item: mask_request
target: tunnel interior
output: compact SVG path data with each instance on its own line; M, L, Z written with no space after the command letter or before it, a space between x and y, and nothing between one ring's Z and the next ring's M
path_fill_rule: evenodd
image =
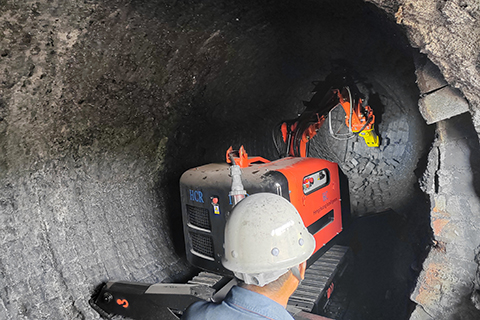
M166 170L168 186L177 185L181 173L190 168L207 163L224 161L226 148L244 146L250 155L258 155L274 161L280 156L274 146L271 132L281 120L294 118L305 109L304 102L309 101L314 93L315 83L325 81L329 74L340 68L346 68L355 77L357 85L376 114L376 129L381 139L380 148L369 148L359 135L347 140L339 140L332 137L326 122L309 144L309 155L338 163L349 180L353 224L346 228L338 242L353 248L356 262L354 275L343 283L338 291L343 300L343 307L328 315L333 318L352 319L406 319L415 306L409 298L431 243L429 212L430 204L416 182L426 166L426 157L434 137L434 129L426 125L418 110L418 91L415 74L415 60L421 55L411 48L401 30L381 11L374 6L359 2L308 1L300 3L271 4L237 17L242 29L232 49L235 53L217 77L203 84L202 92L193 97L192 110L180 120L174 136L167 144ZM178 215L179 196L173 193L169 207L177 248L180 255L184 248L181 219ZM340 107L329 115L335 128L345 127L345 113Z
M274 160L279 158L271 133L281 121L296 118L314 94L315 83L325 81L333 71L346 67L376 116L375 129L380 138L380 148L368 148L359 136L344 141L333 138L327 121L309 143L309 156L335 161L349 180L351 221L334 242L350 247L354 258L354 266L336 290L338 309L332 307L327 315L337 319L409 319L434 319L457 313L457 319L478 319L478 310L469 302L472 291L480 293L480 280L473 281L480 256L475 213L479 196L478 129L469 113L428 125L419 110L419 100L427 94L419 88L418 70L428 59L424 51L412 48L407 29L399 25L399 17L416 6L391 6L399 12L397 19L371 2L346 0L260 1L240 2L215 0L193 1L106 0L61 2L40 0L26 3L0 2L0 182L0 244L3 249L0 268L0 319L101 319L87 301L100 283L113 279L140 282L183 282L199 271L186 261L178 179L188 169L209 163L224 162L226 149L244 146L249 155ZM344 112L339 107L330 114L334 130L345 130ZM452 1L434 8L453 14ZM447 281L457 282L463 287L446 286ZM449 85L442 83L439 92Z

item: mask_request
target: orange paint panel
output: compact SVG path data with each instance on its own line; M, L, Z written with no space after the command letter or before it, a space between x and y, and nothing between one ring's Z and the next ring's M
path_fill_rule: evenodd
M293 165L277 169L276 170L284 174L289 183L290 201L298 210L307 228L313 224L333 210L333 220L315 233L316 247L315 252L321 248L338 234L342 229L341 203L338 167L335 163L326 160L314 158L290 158L295 160ZM327 185L307 195L304 194L303 185L305 177L313 173L327 168L329 176L329 181Z

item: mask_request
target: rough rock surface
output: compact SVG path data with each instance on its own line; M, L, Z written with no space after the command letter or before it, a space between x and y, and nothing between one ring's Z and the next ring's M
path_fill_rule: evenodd
M469 111L469 107L468 103L458 89L455 89L448 85L438 68L429 60L425 58L423 59L417 59L416 68L417 82L421 95L418 103L420 112L428 124L432 124Z
M422 185L424 189L430 196L432 205L431 218L431 224L434 234L434 244L424 264L424 270L420 275L417 287L411 298L420 305L412 315L412 319L479 319L480 311L472 304L471 297L475 287L475 275L478 267L475 257L480 241L480 234L479 229L480 217L477 213L480 209L478 177L480 173L480 166L477 160L480 156L480 151L476 133L472 124L470 116L466 114L439 123L437 128L438 136L429 156L429 171L426 172ZM428 317L421 315L426 313Z
M333 59L346 60L366 76L372 93L391 111L405 104L394 92L403 87L411 111L417 93L410 47L399 30L379 19L380 11L359 1L263 1L247 3L215 0L193 1L92 1L0 1L0 248L0 319L95 319L99 317L86 302L95 287L107 278L151 282L181 279L190 270L182 255L182 239L177 189L179 176L187 168L209 162L223 160L225 150L232 144L237 148L242 142L250 153L272 158L275 154L270 143L270 130L279 120L295 117L310 89L310 81L321 79L330 69ZM479 35L479 9L477 1L378 1L373 2L404 26L411 43L438 65L450 86L460 89L470 104L475 126L480 132ZM421 278L438 281L431 291L451 298L439 304L422 296L420 292L429 282L421 281L413 298L423 306L415 312L434 315L455 311L448 304L452 301L471 313L475 269L474 258L474 221L463 215L451 217L466 231L446 239L441 231L436 233L437 248L433 249ZM356 141L347 152L362 165L358 168L345 162L346 170L359 177L357 192L372 193L383 202L357 202L357 211L365 213L373 204L380 210L389 206L394 195L370 182L368 173L376 172L388 177L388 164L398 170L399 165L377 162L380 157L366 157ZM446 125L438 130L447 133L444 140L438 139L431 158L438 152L440 168L432 161L428 168L449 193L446 202L447 209L464 199L474 218L478 192L468 199L449 188L448 172L453 164L445 161L451 151L467 152L459 141L471 146L472 134L458 139L449 137L452 126ZM412 171L420 151L402 141L407 132L412 141L424 141L424 137L415 133L418 117L411 121L406 117L397 123L386 115L378 130L391 142L384 145L392 158L408 157L408 176L402 183L413 183ZM462 271L445 269L441 276L430 267L437 259L452 260L458 256ZM444 190L429 192L436 207ZM457 172L469 177L475 171L464 169L463 163ZM446 253L436 253L444 241ZM473 241L464 246L468 234ZM460 278L459 286L448 286ZM420 229L408 234L418 236ZM448 214L462 214L449 209Z
M172 237L168 227L169 219L161 205L163 197L155 188L165 142L163 138L168 131L169 107L159 103L162 98L159 79L152 67L158 60L157 47L151 38L156 35L141 33L146 28L159 26L146 23L125 8L85 2L1 2L1 41L0 164L0 241L2 249L0 260L0 319L93 319L99 317L88 305L88 298L96 285L109 278L152 282L174 278L186 270L186 263L173 251ZM128 33L129 28L133 29L136 37ZM181 90L180 84L170 90ZM119 25L118 19L126 19ZM133 52L136 47L144 49Z
M478 1L472 0L439 1L431 0L404 0L385 0L370 1L394 16L398 24L404 26L412 46L419 48L422 53L426 54L431 61L438 66L450 85L460 89L470 103L472 112L477 116L480 99L478 88L480 84L479 63L480 41L480 28L478 22L480 18L480 7ZM476 127L479 124L475 119Z
M458 88L466 98L469 104L475 130L463 134L460 139L454 138L464 128L468 128L469 120L462 117L464 124L460 124L458 119L439 124L436 146L431 152L430 159L439 158L427 166L429 171L437 171L437 187L440 183L442 188L431 192L432 206L432 225L437 243L426 261L415 292L412 297L420 304L412 317L425 320L430 317L446 319L478 319L478 314L472 312L471 294L474 300L477 296L472 286L479 287L478 278L475 280L475 264L473 258L480 242L476 235L478 231L478 201L479 193L477 173L478 169L478 135L480 131L480 23L480 7L478 1L436 1L432 0L412 1L390 1L374 0L373 2L390 14L404 28L412 46L416 47L437 65L450 86ZM445 225L458 230L448 233L439 232ZM450 203L447 207L440 205ZM470 216L464 213L471 212Z
M331 60L346 57L330 54L332 48L341 53L349 36L348 30L342 31L343 38L338 38L337 26L326 19L342 20L349 29L357 27L350 18L363 6L359 1L345 14L337 10L337 3L326 2L313 10L308 1L302 6L288 2L237 3L211 0L190 2L126 1L69 1L40 1L0 2L0 65L1 81L0 120L0 170L1 246L4 250L0 259L0 319L43 319L55 317L69 319L93 319L99 316L86 304L94 288L103 281L114 279L150 282L175 280L190 270L182 255L183 250L178 197L178 178L184 170L204 163L223 160L225 150L231 145L239 147L242 142L250 153L272 158L274 154L270 139L271 129L277 122L295 115L301 102L293 88L304 87L303 94L311 89L306 84L328 71ZM351 56L353 64L362 59L367 70L372 61L369 44ZM312 34L308 27L321 20L326 30ZM381 47L382 38L372 37L370 41ZM366 17L374 13L366 9L363 13Z
M313 139L310 147L311 155L326 158L337 163L348 178L353 215L360 216L368 214L377 213L391 209L406 216L411 213L411 198L415 197L417 177L415 171L432 138L417 108L417 91L406 85L408 77L404 78L400 75L412 75L406 69L404 73L400 72L396 73L394 77L381 76L382 84L377 80L370 84L365 96L369 97L368 103L377 110L377 120L376 130L380 137L380 148L374 148L368 147L362 138L356 135L351 139L340 141L331 136L327 123L322 127L317 136ZM334 132L340 127L342 133L346 132L345 119L345 113L342 108L338 108L331 114L332 120L332 128ZM401 64L396 64L397 72ZM412 63L409 67L414 68Z

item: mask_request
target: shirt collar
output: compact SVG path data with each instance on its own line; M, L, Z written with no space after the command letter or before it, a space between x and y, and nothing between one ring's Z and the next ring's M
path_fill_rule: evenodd
M282 305L267 297L263 295L234 285L226 297L224 301L229 304L248 310L263 316L267 318L278 320L291 320L293 319L288 312Z

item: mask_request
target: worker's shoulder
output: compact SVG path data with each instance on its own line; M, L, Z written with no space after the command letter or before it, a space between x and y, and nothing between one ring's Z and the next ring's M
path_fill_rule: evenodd
M225 319L232 320L245 320L264 319L269 318L257 313L250 310L239 305L237 305L224 301L220 303L216 303L204 301L194 302L190 307L189 306L182 316L182 320L221 320Z
M288 313L283 306L260 294L235 286L230 291L221 303L216 303L204 301L196 302L189 307L183 315L182 320L189 320L193 319L198 320L213 320L217 319L240 320L270 319L287 320L293 319Z
M205 320L226 319L230 320L245 319L245 316L242 311L237 310L224 302L218 304L213 302L200 301L194 303L189 307L187 309L183 315L181 320Z

